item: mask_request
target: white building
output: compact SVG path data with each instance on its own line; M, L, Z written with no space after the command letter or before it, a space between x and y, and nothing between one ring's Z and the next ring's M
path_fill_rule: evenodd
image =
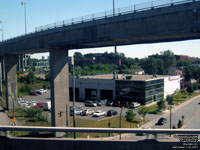
M108 74L106 75L85 76L81 76L75 79L76 95L76 99L81 100L79 101L92 100L100 100L107 99L129 101L135 101L140 102L143 104L150 103L150 102L159 100L166 97L168 94L170 95L174 93L176 91L180 89L180 76L165 76L159 75L155 76L149 75L142 75L112 74ZM72 99L72 77L70 77L70 96Z

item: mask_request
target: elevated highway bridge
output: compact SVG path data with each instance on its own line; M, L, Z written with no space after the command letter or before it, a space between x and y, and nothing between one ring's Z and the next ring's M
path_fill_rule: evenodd
M40 27L37 27L35 32L29 34L4 41L0 43L0 53L5 61L6 83L6 91L7 109L12 111L13 105L12 107L13 102L17 97L17 76L16 69L18 61L18 54L29 53L50 52L51 91L52 113L52 126L69 126L69 91L68 68L68 51L72 49L92 48L110 46L148 43L167 42L194 39L200 39L200 0L168 0L161 4L155 4L153 0L148 7L140 8L136 6L132 7L126 11L120 10L114 15L108 12L104 12L103 15L96 15L94 14L89 17L82 17L78 19L72 19L69 21L62 21L58 23L51 24Z

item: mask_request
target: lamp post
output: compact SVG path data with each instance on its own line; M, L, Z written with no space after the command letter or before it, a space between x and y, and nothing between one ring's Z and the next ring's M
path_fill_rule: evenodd
M113 0L113 17L115 14L115 0Z
M121 129L122 125L122 113L123 107L121 107L120 115L119 126ZM121 139L121 132L120 134L120 141Z
M21 2L21 5L24 6L24 15L25 27L25 34L27 34L27 29L26 16L26 2L22 1L24 2Z
M168 103L170 106L170 129L172 129L172 105L173 97L168 95L167 98Z
M113 0L113 18L115 15L115 0ZM114 48L115 56L116 58L117 50L117 46L115 44ZM116 61L118 60L114 60ZM116 63L117 63L118 62L116 62Z
M71 58L73 59L72 62L73 72L72 70L73 78L73 127L76 127L76 123L75 118L76 120L75 115L76 115L75 112L75 71L74 67L75 63L74 56ZM74 139L76 139L76 132L74 132Z
M2 33L2 41L4 41L4 32L3 27L3 23L4 22L0 21L0 24L2 24L2 28L0 30Z

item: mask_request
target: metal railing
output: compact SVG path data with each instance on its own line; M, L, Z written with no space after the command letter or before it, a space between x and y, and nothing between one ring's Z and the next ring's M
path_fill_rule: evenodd
M4 40L4 42L17 38L28 35L38 32L44 31L48 30L62 27L66 26L70 26L70 25L83 23L96 20L103 19L111 17L119 16L121 15L133 13L143 11L160 8L168 6L170 6L187 3L195 2L200 0L153 0L151 1L139 4L135 4L131 6L127 7L119 8L115 9L115 14L113 14L113 10L110 10L102 12L92 14L84 16L74 18L53 23L41 26L35 28L35 31L29 33L25 35L22 35L8 39Z
M20 126L0 126L0 131L32 131L57 132L85 132L90 133L88 132L95 133L138 133L155 134L177 134L175 133L182 134L200 134L200 129L137 129L119 128L85 128L75 127L77 128L69 127L46 127Z
M56 28L67 26L71 25L76 24L87 22L95 20L103 19L116 16L142 11L159 8L163 7L176 5L179 4L194 2L200 0L153 0L145 3L137 4L127 7L119 8L115 9L115 14L113 14L113 10L110 10L102 12L92 14L75 18L69 19L70 20L65 20L58 22L53 23L41 26L35 28L35 31L38 32Z

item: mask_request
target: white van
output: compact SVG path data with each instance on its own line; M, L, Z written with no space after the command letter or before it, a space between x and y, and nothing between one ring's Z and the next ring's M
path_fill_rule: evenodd
M46 110L51 110L51 102L49 101L47 102L45 102L44 105L43 109Z

